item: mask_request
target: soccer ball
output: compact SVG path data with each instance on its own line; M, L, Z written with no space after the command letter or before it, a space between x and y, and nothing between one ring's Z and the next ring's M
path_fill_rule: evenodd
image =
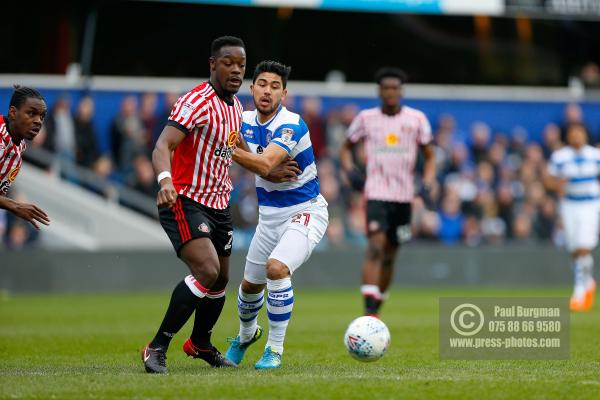
M386 325L380 320L374 317L368 316L362 316L351 322L346 331L344 337L344 343L350 355L359 361L368 362L376 361L384 355L388 348L391 340L390 333Z

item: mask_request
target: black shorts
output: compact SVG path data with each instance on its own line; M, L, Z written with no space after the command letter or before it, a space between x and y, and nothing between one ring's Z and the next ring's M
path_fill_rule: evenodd
M226 257L230 256L232 247L233 237L232 219L229 207L223 210L213 209L205 206L183 195L179 195L175 204L172 208L159 208L159 219L162 226L171 241L176 252L179 258L182 246L189 241L195 239L205 237L210 238L219 256Z
M372 200L367 200L367 235L379 232L384 232L389 241L394 245L400 244L410 240L411 234L411 203L403 203Z

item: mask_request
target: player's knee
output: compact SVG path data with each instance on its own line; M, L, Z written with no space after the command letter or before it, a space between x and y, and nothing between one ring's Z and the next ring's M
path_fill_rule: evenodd
M260 293L263 289L264 291L265 284L257 284L249 282L248 281L244 279L241 284L242 290L243 292L253 294Z
M213 265L213 263L199 262L195 262L191 261L193 262L188 262L188 265L194 278L198 281L204 286L210 288L216 283L219 276L219 268L218 264Z
M277 279L282 279L290 276L290 271L288 267L284 264L277 260L273 259L269 259L266 264L267 274L267 278L272 280Z
M374 243L369 243L367 250L367 256L372 260L379 260L383 259L384 252L383 247Z

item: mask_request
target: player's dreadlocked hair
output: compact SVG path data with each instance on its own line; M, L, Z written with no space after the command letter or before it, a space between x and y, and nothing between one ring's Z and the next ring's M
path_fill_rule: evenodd
M401 81L402 84L406 83L407 77L406 73L402 70L398 68L392 67L383 67L376 72L375 76L375 80L379 85L383 79L388 77L397 78Z
M35 89L26 86L14 85L14 91L11 98L9 106L19 108L25 103L28 98L36 98L41 100L45 100L44 99L40 92Z
M233 47L241 47L245 49L245 45L242 39L232 36L223 36L218 38L217 38L212 42L211 47L211 56L214 57L217 55L221 48L230 46Z
M253 77L253 84L261 73L269 72L280 76L282 79L283 88L286 89L288 79L292 68L276 61L266 60L261 62L256 66Z

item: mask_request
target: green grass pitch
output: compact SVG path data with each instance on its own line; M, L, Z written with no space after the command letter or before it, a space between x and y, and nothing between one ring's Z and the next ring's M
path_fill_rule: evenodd
M260 355L265 339L250 348L241 367L235 370L213 370L201 361L185 357L181 347L191 328L188 324L174 340L168 354L169 375L148 375L143 371L139 351L151 338L161 319L170 293L75 295L35 295L3 296L0 300L0 398L79 399L219 399L419 399L442 398L469 399L600 399L600 306L590 313L572 315L571 356L569 360L543 361L440 361L438 357L437 309L439 296L569 296L569 289L410 289L396 288L381 314L392 334L392 345L384 358L372 364L358 363L347 354L341 338L348 323L360 314L362 305L358 290L296 290L296 302L287 338L282 369L274 371L255 371L252 366ZM213 335L213 342L224 352L225 338L238 332L234 292L230 292L226 307ZM266 327L264 309L259 320Z

